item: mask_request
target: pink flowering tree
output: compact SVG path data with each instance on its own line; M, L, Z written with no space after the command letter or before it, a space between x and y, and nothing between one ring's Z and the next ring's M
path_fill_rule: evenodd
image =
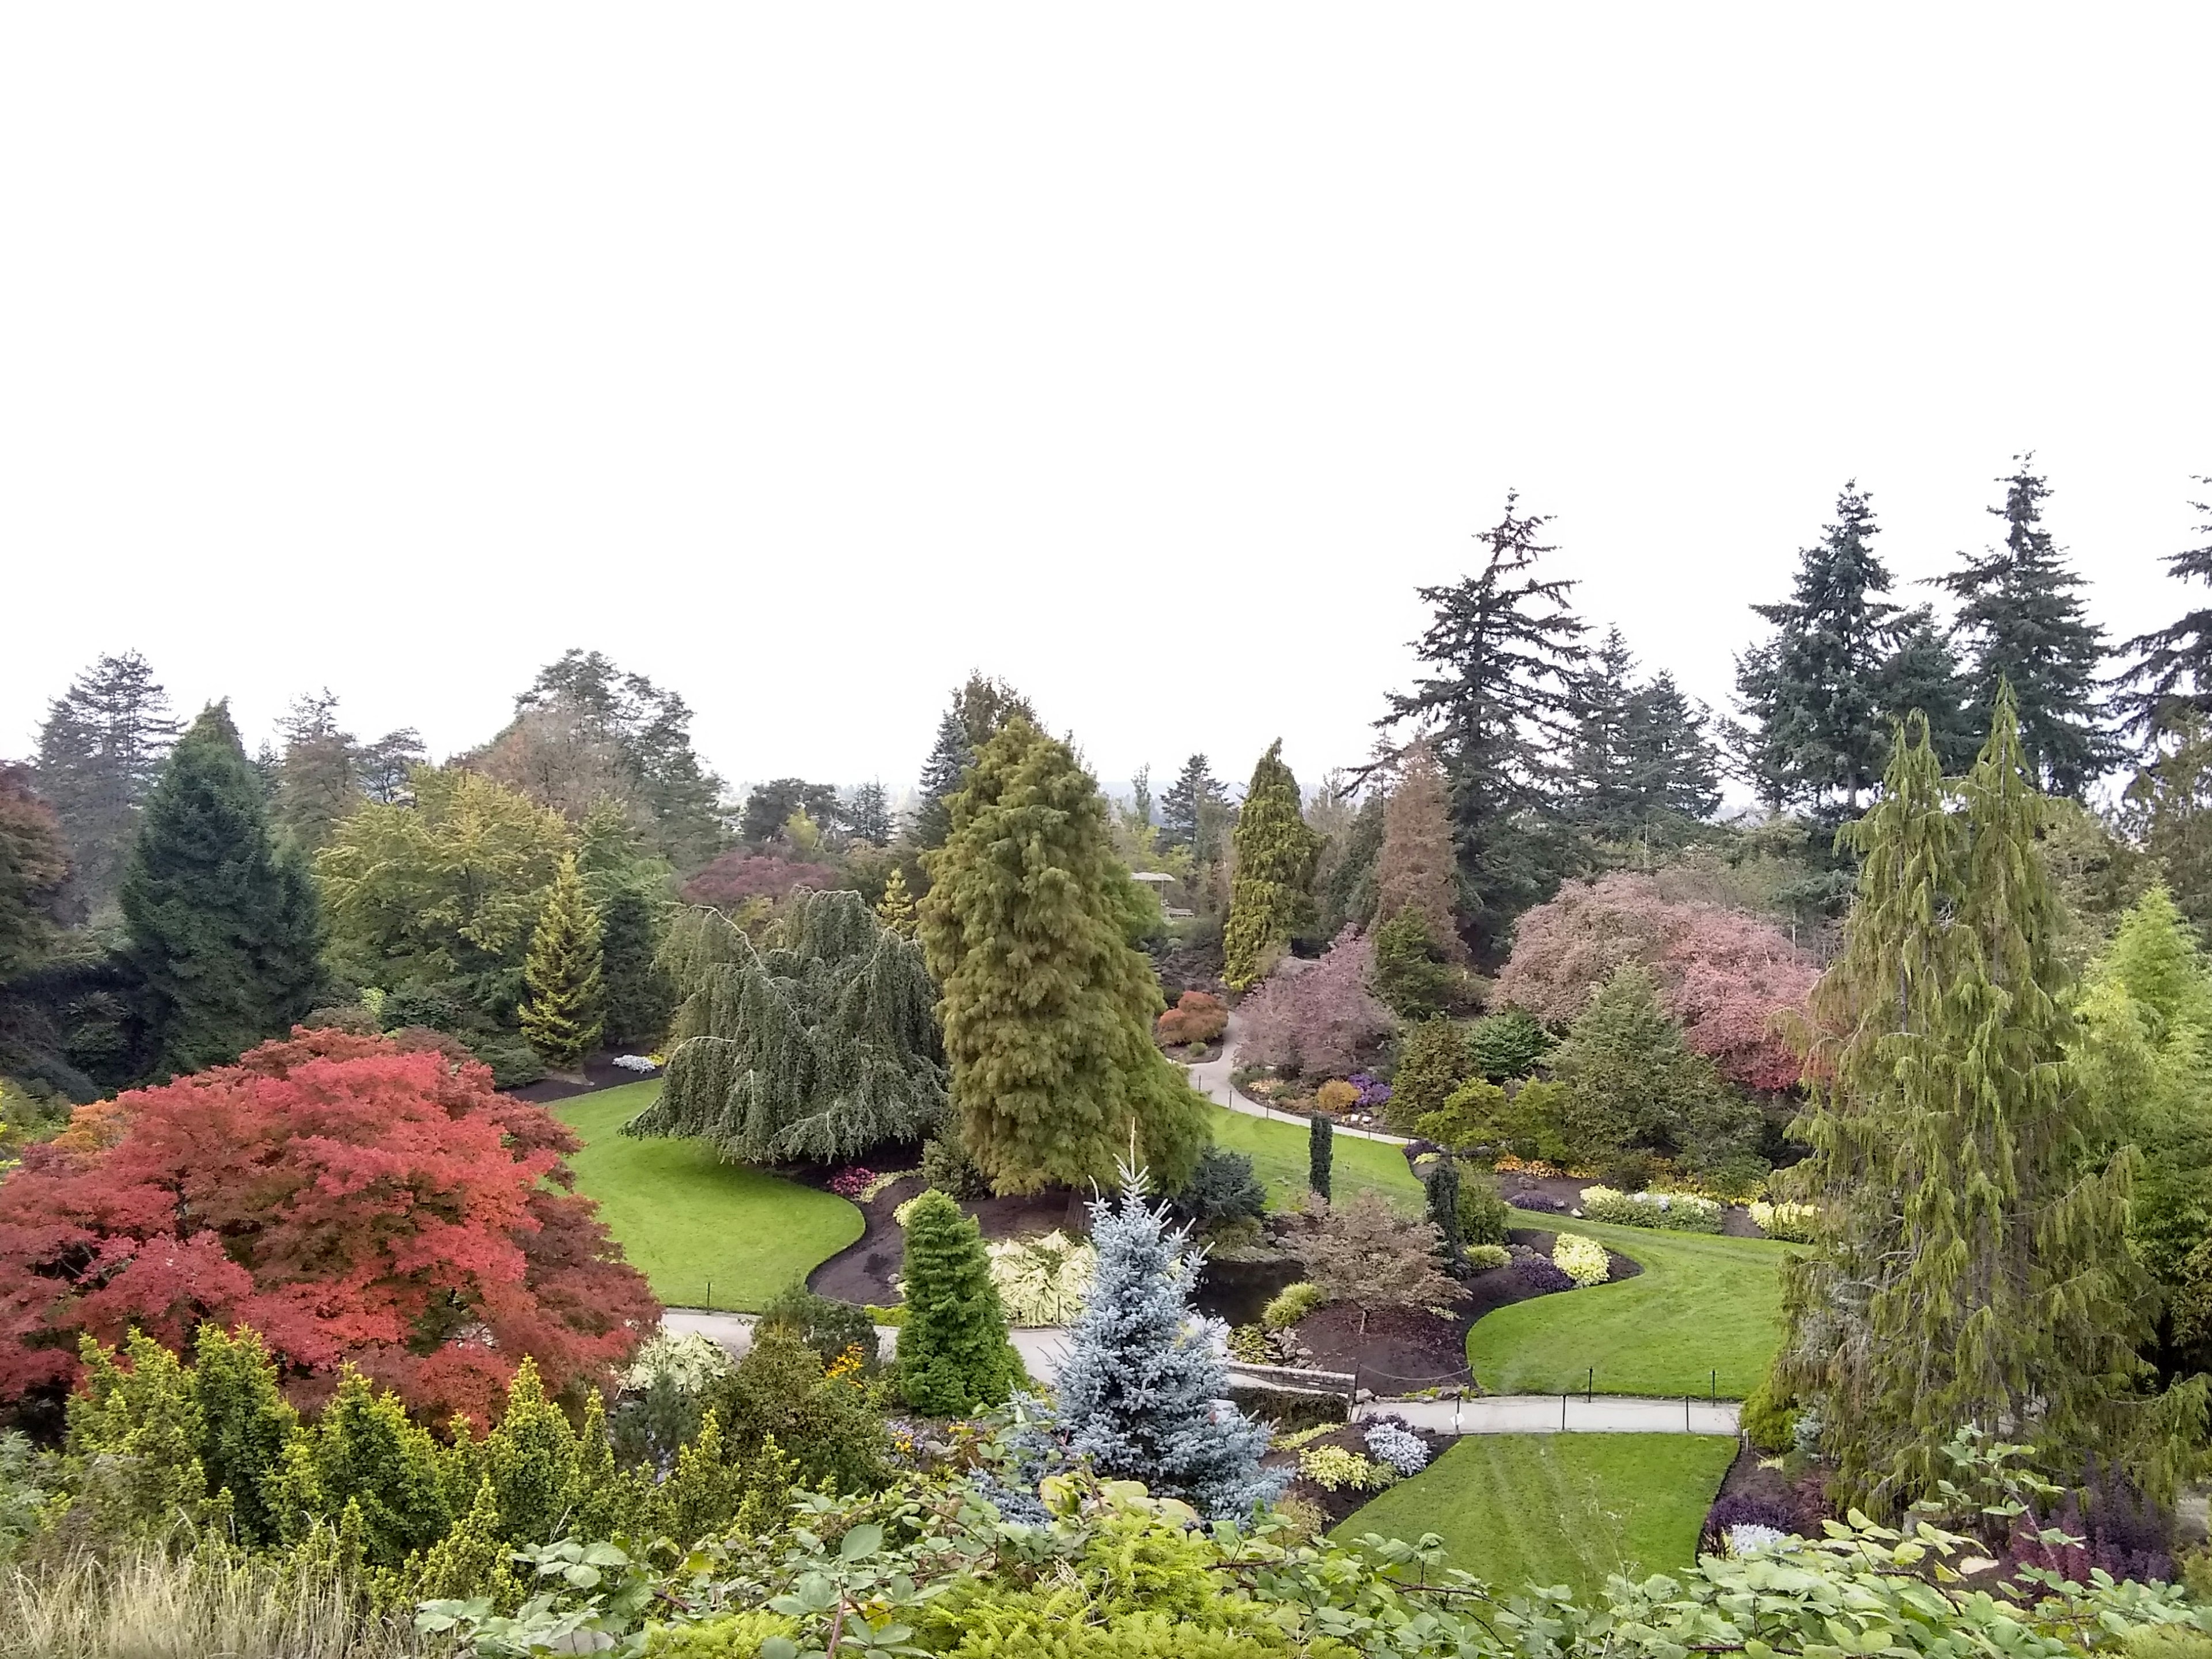
M1373 954L1370 941L1347 927L1317 963L1280 965L1241 1006L1242 1050L1247 1060L1308 1077L1346 1075L1395 1029L1393 1017L1370 989Z
M1525 914L1516 925L1513 951L1497 982L1496 1004L1522 1008L1552 1027L1565 1027L1581 1012L1596 987L1623 963L1637 961L1653 973L1666 1013L1682 1027L1689 1048L1711 1060L1724 1076L1745 1087L1770 1091L1789 1088L1799 1077L1802 1064L1791 1034L1820 970L1778 928L1758 918L1711 903L1667 899L1649 877L1618 872L1592 882L1570 884L1553 900Z

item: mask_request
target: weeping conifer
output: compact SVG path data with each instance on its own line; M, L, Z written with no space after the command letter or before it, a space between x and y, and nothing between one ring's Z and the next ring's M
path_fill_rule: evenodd
M674 1018L665 1084L657 1101L626 1128L630 1134L703 1136L734 1162L831 1161L854 1157L884 1141L915 1142L935 1129L945 1113L945 1067L932 1006L936 995L919 947L881 924L857 892L795 893L760 948L718 910L693 908L674 923L662 958L684 999Z
M2093 1155L2099 1126L2064 1061L2063 966L2054 951L2059 915L2035 838L2045 805L2027 781L2010 696L2001 690L1981 756L1964 783L1947 787L1919 714L1894 744L1877 806L1844 833L1864 860L1843 952L1815 994L1808 1181L1824 1221L1820 1248L1788 1270L1790 1331L1780 1376L1817 1414L1838 1500L1894 1515L1948 1469L1940 1449L1969 1423L2035 1447L2049 1474L2077 1478L2087 1457L2118 1458L2155 1489L2171 1482L2160 1428L2195 1396L2170 1395L2159 1412L2140 1394L2142 1285L2124 1237L2133 1152L2102 1167Z
M525 967L526 997L519 1012L524 1036L550 1066L575 1066L599 1042L602 1030L603 985L601 922L586 893L575 855L565 854L532 936Z

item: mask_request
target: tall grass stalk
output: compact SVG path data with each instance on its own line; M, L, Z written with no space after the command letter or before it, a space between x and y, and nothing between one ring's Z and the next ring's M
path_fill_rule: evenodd
M374 1615L334 1569L323 1565L295 1566L246 1557L215 1547L175 1554L149 1547L105 1558L79 1552L46 1566L0 1566L0 1630L8 1659L425 1659L432 1651L401 1617Z

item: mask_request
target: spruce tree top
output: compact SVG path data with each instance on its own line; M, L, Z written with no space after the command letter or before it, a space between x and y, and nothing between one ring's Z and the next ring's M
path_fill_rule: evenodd
M2212 609L2200 605L2186 611L2172 624L2129 641L2124 649L2137 659L2119 678L2130 689L2118 701L2130 732L2148 744L2179 730L2183 716L2212 716ZM2190 504L2203 519L2197 532L2207 538L2201 545L2166 556L2169 574L2177 580L2212 584L2212 505L2199 501ZM2199 477L2197 482L2212 485L2212 477Z

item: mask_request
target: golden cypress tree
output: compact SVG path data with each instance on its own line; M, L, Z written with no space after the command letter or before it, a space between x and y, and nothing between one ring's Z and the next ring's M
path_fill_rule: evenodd
M574 1066L599 1043L602 1030L602 953L599 921L586 894L574 854L564 855L533 934L526 964L526 998L520 1011L522 1030L528 1042L550 1066Z
M1225 982L1233 989L1244 990L1261 979L1287 949L1292 932L1313 921L1315 908L1310 892L1321 841L1304 820L1297 781L1282 758L1279 738L1256 763L1232 836L1234 863L1229 915L1224 936Z
M901 869L895 865L890 872L883 896L875 908L877 916L885 927L902 938L911 939L915 936L917 923L915 901Z

